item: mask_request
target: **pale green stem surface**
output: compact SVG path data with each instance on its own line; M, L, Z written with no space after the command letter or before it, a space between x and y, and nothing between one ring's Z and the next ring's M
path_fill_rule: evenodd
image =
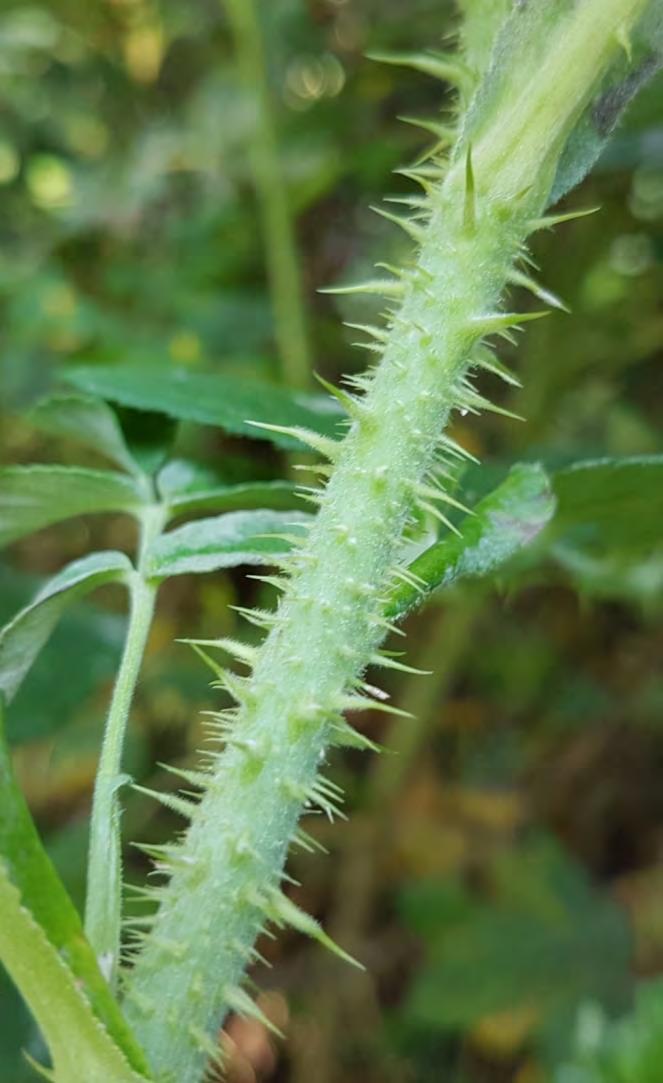
M645 0L585 0L560 6L559 18L532 55L514 58L475 130L473 202L467 143L459 145L451 171L440 186L430 186L430 218L422 233L418 264L402 274L402 304L391 320L382 358L363 399L353 405L355 420L342 445L330 453L337 464L304 548L300 551L270 634L257 655L250 681L228 680L240 704L236 718L218 732L227 748L213 760L201 803L182 807L192 823L184 840L164 853L162 865L172 878L162 891L153 931L147 936L126 985L126 1012L159 1078L177 1083L199 1083L219 1025L229 1008L247 1007L238 988L260 929L272 919L304 927L277 889L302 807L310 803L332 811L335 789L317 778L329 745L348 739L342 716L386 633L383 616L404 530L452 409L470 401L471 390L463 384L477 342L501 329L496 314L510 274L547 203L559 158L572 130L620 47L618 31L644 11Z
M309 339L293 222L276 133L275 109L268 77L263 36L256 0L224 0L235 38L239 68L246 90L257 96L257 109L251 136L250 157L254 183L262 221L264 246L273 305L276 338L285 383L294 388L306 388L310 382L311 362Z
M464 58L469 67L478 74L483 75L487 69L490 61L495 40L504 20L512 5L512 0L458 0L462 15L462 37Z
M95 782L91 816L85 915L85 931L99 962L100 967L111 985L115 986L120 954L122 900L121 813L118 792L126 779L122 772L122 758L129 714L153 618L158 584L145 578L142 571L147 550L159 535L164 524L165 510L157 505L143 512L138 568L129 582L130 598L130 614L123 654L114 687L106 723Z

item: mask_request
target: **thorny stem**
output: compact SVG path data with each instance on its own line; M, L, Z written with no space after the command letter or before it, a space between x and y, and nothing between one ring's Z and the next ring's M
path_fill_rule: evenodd
M146 553L163 528L165 510L157 505L143 512L138 565L129 582L130 598L130 613L123 653L107 717L94 789L91 817L85 915L85 931L97 957L101 969L111 985L115 985L119 960L121 931L122 877L119 789L128 780L121 772L126 728L154 613L158 583L147 579L143 572Z
M171 877L165 887L144 894L160 904L127 978L125 1008L155 1072L177 1083L199 1083L215 1044L218 1027L228 1010L258 1011L240 985L261 929L271 920L321 935L279 888L290 843L303 839L296 827L303 808L317 807L332 817L338 808L338 786L318 774L330 745L361 740L342 718L347 710L389 706L373 699L361 676L370 662L389 663L378 651L386 633L385 602L399 572L402 536L418 498L429 508L435 463L447 469L459 449L440 436L453 408L472 409L479 397L467 378L478 347L519 321L498 307L531 232L539 227L566 144L621 47L620 38L645 9L648 0L589 0L549 7L531 3L514 9L514 19L527 21L533 9L555 26L532 47L508 55L490 99L481 99L471 147L461 139L446 178L435 167L420 179L427 193L425 222L417 216L404 224L420 243L418 261L377 287L388 299L401 298L386 327L375 329L383 359L361 386L366 394L346 402L353 421L343 443L329 446L314 435L310 441L336 464L306 542L286 570L291 573L267 639L256 652L226 641L218 645L254 669L250 679L220 669L219 678L239 706L218 716L211 733L224 747L192 781L204 790L200 802L167 799L191 824L179 843L159 848L158 869ZM449 498L437 488L432 499Z
M257 96L257 113L252 129L250 159L262 222L264 246L273 304L276 337L285 383L294 388L306 388L310 381L310 347L293 223L277 140L274 104L268 77L262 31L255 0L225 0L227 12L234 31L239 66L245 87Z
M328 924L330 935L352 953L360 956L365 953L367 935L381 881L379 870L393 848L395 818L398 814L400 796L431 735L435 712L442 709L466 653L485 600L484 590L476 589L447 595L444 608L433 613L425 625L429 636L425 648L417 656L418 665L429 674L425 677L414 676L405 683L400 701L415 716L405 723L394 718L383 741L384 754L374 761L367 780L364 798L352 831L342 839L334 881L335 887ZM325 956L319 962L310 1013L316 1021L315 1039L311 1050L311 1037L299 1051L295 1045L295 1083L304 1083L314 1062L322 1074L319 1083L328 1083L328 1067L334 1063L333 1052L340 1026L356 1027L356 1032L378 1016L374 984L368 975L345 974L341 988L337 982L335 964Z

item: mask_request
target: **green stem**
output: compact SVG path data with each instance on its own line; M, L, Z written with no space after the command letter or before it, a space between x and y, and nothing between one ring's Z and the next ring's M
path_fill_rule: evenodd
M127 779L121 772L125 735L131 706L154 613L158 584L145 578L142 571L148 548L160 533L164 522L164 510L157 505L143 513L138 567L130 582L130 614L123 654L117 675L106 723L94 789L91 817L85 916L85 930L102 970L113 988L115 984L120 955L122 871L119 790Z
M293 223L282 165L279 154L273 98L268 79L262 30L255 0L226 0L226 7L235 37L239 67L247 91L257 97L257 113L252 133L250 159L263 228L265 253L272 297L276 337L285 383L295 388L306 388L310 381L310 348Z
M399 798L430 737L434 716L443 709L450 687L466 654L486 596L482 590L449 593L442 608L436 609L425 624L426 647L416 654L417 664L429 675L411 677L403 688L399 701L415 716L407 723L394 719L383 742L384 753L374 761L366 785L365 797L351 829L339 841L340 850L334 875L333 898L327 924L332 937L351 952L360 956L367 940L367 932L374 915L377 896L381 886L380 871L392 854L396 823L401 808ZM315 1038L293 1052L293 1083L309 1083L313 1064L318 1063L318 1083L326 1083L335 1076L335 1058L341 1029L366 1041L368 1033L377 1029L376 983L362 973L343 974L340 982L338 968L325 956L314 967L307 1013L316 1020Z
M399 577L402 536L417 501L446 500L436 468L449 469L460 450L441 435L453 409L472 410L482 401L467 378L485 339L518 324L518 318L499 311L501 299L532 230L539 227L565 146L621 47L620 39L645 9L646 0L583 0L557 5L530 2L513 10L516 31L524 20L526 47L510 54L477 95L474 119L458 141L449 173L438 162L418 175L428 196L424 214L404 223L420 244L418 260L376 289L400 304L385 327L370 332L382 345L382 362L362 381L363 397L346 397L352 424L343 442L329 446L313 435L312 440L336 464L306 542L287 569L291 573L269 635L255 656L227 641L218 644L254 666L250 680L222 671L219 678L239 703L235 711L220 713L214 734L226 747L193 782L206 790L199 804L181 799L175 805L191 822L185 838L159 851L159 868L171 872L169 884L154 893L161 905L127 980L125 1011L156 1072L181 1083L199 1083L221 1022L229 1009L251 1012L250 1000L240 985L261 928L272 921L322 935L279 889L290 842L302 840L296 827L303 808L317 807L332 817L339 799L336 787L318 774L330 746L362 740L344 720L345 710L389 707L361 682L369 664L394 664L378 647L386 634L385 600ZM532 44L538 12L545 23Z

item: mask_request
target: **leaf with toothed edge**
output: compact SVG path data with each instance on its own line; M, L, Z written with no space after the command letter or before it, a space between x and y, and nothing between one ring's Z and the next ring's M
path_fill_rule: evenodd
M75 1080L102 1080L106 1083L144 1083L148 1076L135 1071L94 1014L74 975L25 906L19 890L10 882L5 864L0 859L0 901L3 917L0 927L0 959L27 1002L47 1042L54 1063L53 1072L46 1075L55 1083L71 1083Z
M281 480L232 484L215 483L210 479L191 479L183 464L169 463L156 478L159 494L168 507L171 518L192 514L261 509L280 510L291 509L301 509L302 505L293 483Z
M128 447L118 419L110 407L100 399L89 396L72 394L54 394L36 403L27 414L27 420L37 428L54 435L67 437L91 448L130 473L141 474L141 469Z
M148 494L138 480L116 472L56 465L36 465L32 466L15 466L0 468L0 546L4 546L51 525L82 515L115 512L138 513L148 500Z
M2 699L0 695L0 789L3 799L0 821L0 867L4 866L10 881L20 893L22 904L26 907L64 963L69 967L79 988L84 994L94 1013L137 1070L147 1074L145 1061L98 966L91 948L84 935L79 915L44 848L14 774L10 753L4 737Z
M174 366L160 366L126 362L121 365L73 366L63 371L63 378L83 391L130 408L165 414L173 418L221 428L231 433L255 439L268 440L285 448L296 448L301 446L296 439L284 432L263 432L249 425L250 420L274 423L287 427L298 426L312 430L326 436L334 436L342 416L336 404L321 396L289 391L277 386L254 380L244 380L214 373L195 372Z
M302 537L311 517L300 512L282 512L265 510L232 512L216 517L194 521L161 535L148 552L146 565L149 577L161 578L190 573L206 573L243 564L265 565L276 564L293 546L283 535L292 534L294 539Z
M429 548L409 565L408 570L415 575L420 585L399 584L392 593L387 612L391 619L399 619L424 602L431 593L452 584L462 577L484 577L493 573L519 550L533 541L552 518L556 504L548 475L540 464L522 464L513 467L505 481L493 492L482 500L460 526L458 536L448 537Z
M121 552L103 552L90 555L68 565L42 588L31 603L18 614L0 631L0 694L11 702L31 666L52 632L65 609L78 598L103 585L113 582L126 582L132 571L131 561Z

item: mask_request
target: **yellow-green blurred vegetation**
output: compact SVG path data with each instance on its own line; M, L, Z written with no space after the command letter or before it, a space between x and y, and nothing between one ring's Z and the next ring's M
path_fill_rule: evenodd
M332 773L347 791L348 823L315 827L330 856L292 858L296 900L369 968L357 973L292 934L260 946L273 968L256 967L261 1005L288 1036L281 1044L255 1022L230 1021L224 1041L232 1051L231 1083L593 1083L595 1077L564 1065L599 1042L609 1019L630 1011L637 984L663 971L663 483L663 435L663 84L659 77L637 100L597 167L568 206L600 206L601 212L535 238L533 254L547 284L572 310L535 324L505 357L525 389L489 388L526 423L492 415L458 418L452 435L486 463L467 478L466 499L479 499L516 462L540 462L553 474L576 460L649 456L654 478L641 501L629 478L596 526L581 525L545 547L540 538L490 578L459 582L406 623L408 660L435 674L426 678L392 676L388 692L420 721L359 718L359 728L401 754L337 753ZM119 364L280 384L284 369L277 345L250 157L257 96L237 71L232 35L220 0L44 0L32 3L5 1L0 14L0 443L3 465L42 462L104 466L103 460L71 439L41 433L25 416L33 402L62 383L68 366L109 366ZM281 165L295 226L312 367L332 382L366 363L344 321L369 322L371 303L319 295L319 287L359 278L378 260L398 262L405 242L368 205L410 188L393 170L420 154L426 137L396 117L438 112L441 88L425 76L365 59L369 49L409 49L437 42L455 25L452 6L444 0L272 0L263 7L268 76ZM126 619L125 595L111 585L67 611L14 700L7 717L17 772L50 853L79 906L83 901L88 816L99 742ZM205 669L178 637L236 635L235 605L271 604L271 594L239 569L173 578L162 591L131 718L124 769L144 786L175 787L156 764L192 765L203 737L201 712L216 706ZM126 429L145 453L173 438L169 457L194 464L219 486L292 477L288 451L189 419L173 430L161 414L129 409L118 405ZM123 515L74 518L8 547L0 564L0 620L4 624L61 566L95 549L131 551L135 528ZM0 1081L25 1083L34 1076L19 1050L40 1056L40 1038L4 977L0 981ZM124 838L161 840L180 825L149 798L125 788ZM126 878L138 884L148 873L148 860L127 845Z

